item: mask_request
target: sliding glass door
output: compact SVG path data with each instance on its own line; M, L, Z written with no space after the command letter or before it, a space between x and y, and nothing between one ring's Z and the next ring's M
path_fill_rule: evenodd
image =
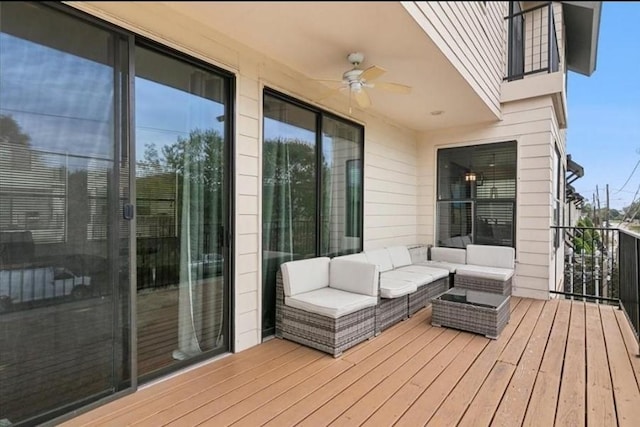
M263 250L262 274L263 292L263 336L273 335L275 331L275 274L283 262L317 256L333 256L362 251L362 217L363 189L362 185L363 131L362 127L286 97L272 91L266 91L264 97L263 186L262 210Z
M135 58L136 69L135 88L136 180L137 228L136 232L137 288L138 374L144 378L157 375L175 367L184 365L184 361L229 350L229 286L227 276L229 254L227 240L230 224L228 167L229 149L229 79L217 73L145 46L137 46Z
M123 218L122 207L128 200L129 190L127 140L119 121L125 111L128 38L41 5L21 2L1 2L0 7L0 425L35 424L130 386L129 243L130 222Z

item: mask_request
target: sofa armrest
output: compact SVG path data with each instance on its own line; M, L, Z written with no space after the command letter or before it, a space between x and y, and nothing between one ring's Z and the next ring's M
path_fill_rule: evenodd
M335 258L331 260L329 268L329 287L345 291L372 296L378 296L379 286L379 271L377 265Z

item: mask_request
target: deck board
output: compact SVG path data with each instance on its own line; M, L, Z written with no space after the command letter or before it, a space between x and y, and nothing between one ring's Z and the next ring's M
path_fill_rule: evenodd
M555 423L561 425L572 425L581 426L585 425L586 378L585 355L585 308L583 302L572 302L570 321L566 350L564 366L562 374L561 384Z
M339 359L285 340L275 339L237 354L223 357L147 386L136 392L65 422L63 426L181 425L287 426L294 425L370 426L391 425L475 426L560 425L635 425L640 417L639 361L637 357L637 344L624 315L610 306L564 300L539 301L513 297L509 322L497 340L453 329L431 327L431 309L423 309L410 318L386 330L382 334L347 351Z
M601 309L602 325L605 339L614 394L618 423L621 426L636 426L640 417L640 391L634 375L632 366L617 322L612 307L606 307Z
M587 372L586 376L587 384L586 394L587 424L603 426L617 426L612 389L611 378L608 367L606 349L599 309L596 305L589 304L585 306L586 316L586 360Z
M522 425L527 407L544 353L553 323L558 305L557 300L546 303L536 325L522 357L518 365L494 417L492 424L496 426L505 426Z

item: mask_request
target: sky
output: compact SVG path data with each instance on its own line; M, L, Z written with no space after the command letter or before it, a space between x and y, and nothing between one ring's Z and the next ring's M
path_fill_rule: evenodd
M602 6L596 69L589 78L573 72L568 73L567 96L568 108L567 153L572 154L572 159L584 167L584 176L573 183L574 188L591 203L598 187L601 208L605 206L607 183L610 191L610 207L619 210L632 202L635 197L640 198L640 2L613 2L603 1ZM637 169L632 173L637 164Z

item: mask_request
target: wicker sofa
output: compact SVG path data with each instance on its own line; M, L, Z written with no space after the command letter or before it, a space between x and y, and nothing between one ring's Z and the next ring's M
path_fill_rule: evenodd
M515 249L511 247L472 244L466 246L466 265L456 268L454 286L458 288L476 290L497 293L504 295L511 295L512 291L512 279L515 272Z
M377 266L380 272L380 279L379 283L380 297L376 313L376 334L407 318L428 305L432 299L448 289L448 270L425 265L417 265L413 263L409 250L406 246L394 246L385 248L369 250L356 254L342 256L337 258L378 265Z
M452 285L458 288L477 290L507 295L511 295L512 289L512 280L515 270L515 249L510 247L468 244L465 249L436 247L430 248L430 259L425 260L426 255L423 247L418 246L411 250L414 263L448 269L452 278Z
M276 277L276 336L296 342L325 352L337 357L345 350L375 335L376 329L375 319L378 302L378 283L379 273L376 265L361 263L343 259L330 259L326 257L315 258L288 262L281 265Z

